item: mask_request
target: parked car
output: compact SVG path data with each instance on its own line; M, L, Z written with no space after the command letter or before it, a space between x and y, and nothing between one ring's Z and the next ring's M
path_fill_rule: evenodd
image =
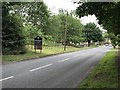
M109 46L109 44L105 44L105 46Z
M109 47L113 47L112 44L109 44Z

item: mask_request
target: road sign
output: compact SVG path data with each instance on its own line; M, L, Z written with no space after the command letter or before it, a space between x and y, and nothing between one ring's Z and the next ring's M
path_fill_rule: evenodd
M42 50L42 38L39 36L38 36L34 38L34 46L35 52L37 48L38 49Z

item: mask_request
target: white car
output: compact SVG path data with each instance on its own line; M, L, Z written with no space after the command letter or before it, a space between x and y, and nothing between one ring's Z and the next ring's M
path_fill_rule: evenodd
M113 47L112 44L109 44L109 47Z
M109 44L105 44L105 46L109 46Z

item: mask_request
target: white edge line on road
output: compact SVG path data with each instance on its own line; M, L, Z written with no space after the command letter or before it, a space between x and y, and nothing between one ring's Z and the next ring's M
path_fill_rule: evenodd
M30 70L30 72L40 69L47 67L52 65L53 64L50 64L43 66Z
M2 81L10 79L14 77L15 76L11 76L3 79L0 79L0 81Z
M59 62L63 62L69 60L71 58L66 58L66 59L58 61Z

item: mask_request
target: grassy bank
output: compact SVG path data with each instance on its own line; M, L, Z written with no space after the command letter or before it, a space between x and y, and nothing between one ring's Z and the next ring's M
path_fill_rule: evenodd
M80 48L70 47L70 46L66 48L66 51L63 50L63 46L51 47L43 47L43 50L41 54L39 50L37 50L36 54L35 51L33 48L34 47L28 46L30 47L26 47L28 48L28 52L26 54L16 55L3 55L2 58L3 63L6 62L8 62L21 61L34 58L38 58L41 57L55 54L64 53L68 52L81 50L90 48L92 47L88 47Z
M116 50L112 49L112 51L108 52L99 63L97 66L95 66L88 77L80 84L80 88L118 88L118 73L116 61L116 54L117 56Z

